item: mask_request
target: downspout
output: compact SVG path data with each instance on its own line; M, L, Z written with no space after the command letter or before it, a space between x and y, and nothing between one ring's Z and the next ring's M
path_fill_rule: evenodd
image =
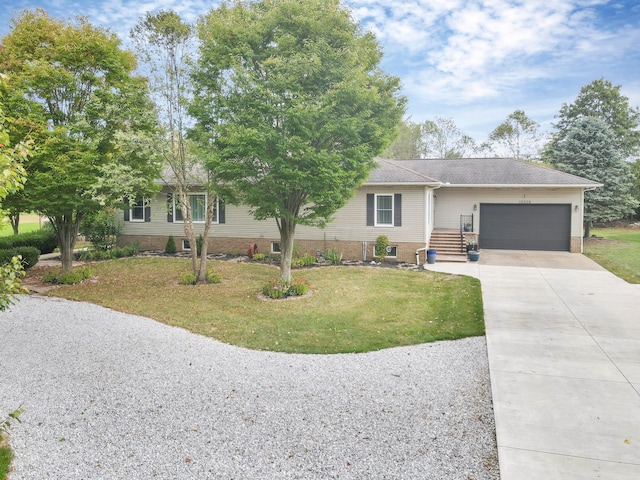
M428 221L430 212L429 211L429 207L427 199L429 191L433 191L440 188L442 185L442 183L438 183L438 185L433 187L425 186L425 215L424 222L425 226L424 237L424 241L425 247L417 249L415 253L416 255L416 264L419 265L419 252L427 250L433 228L430 228ZM431 211L433 211L433 216L432 221L435 226L435 195L432 195L432 202Z

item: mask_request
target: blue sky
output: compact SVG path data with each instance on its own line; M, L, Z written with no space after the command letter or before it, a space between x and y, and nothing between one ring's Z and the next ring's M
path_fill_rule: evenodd
M515 109L522 109L531 118L540 123L543 130L549 130L563 102L572 102L583 85L602 77L622 87L622 93L630 98L632 106L640 106L640 2L630 0L343 0L366 30L374 31L385 53L382 66L387 72L401 77L411 120L419 122L437 117L453 118L457 126L480 142ZM193 21L219 3L215 0L0 0L0 37L10 30L10 18L23 9L41 7L54 17L65 18L84 14L92 24L106 27L118 34L126 45L129 30L145 12L172 8L188 21Z

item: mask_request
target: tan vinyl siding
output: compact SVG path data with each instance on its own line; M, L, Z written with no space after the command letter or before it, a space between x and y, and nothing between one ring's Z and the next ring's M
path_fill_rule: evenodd
M391 243L398 242L424 242L424 187L362 187L347 204L334 215L333 221L329 223L325 229L320 229L303 226L298 226L296 230L296 238L305 239L351 241L375 241L379 235L387 235ZM402 194L402 227L375 227L366 225L366 198L368 193L375 194Z
M296 230L296 239L304 240L374 241L380 235L387 235L391 243L406 242L424 242L425 212L424 213L425 195L423 187L405 187L399 188L387 187L371 188L360 188L355 196L341 209L335 214L332 222L324 229L299 225ZM280 238L275 219L261 221L254 220L248 207L243 206L225 205L225 224L213 224L210 237L229 238ZM124 222L123 234L134 236L169 236L179 237L184 235L183 223L167 223L167 192L163 191L151 202L151 221L146 223ZM402 227L371 227L366 225L366 193L383 194L402 194ZM195 223L196 235L202 232L204 225Z
M435 191L436 198L436 209L435 228L442 229L459 229L460 215L469 215L474 214L474 230L479 232L480 208L480 203L511 203L516 204L520 203L543 204L572 204L571 237L580 236L582 231L582 188L576 188L449 188L443 187ZM474 205L477 205L477 211L473 210ZM574 211L577 204L579 211Z

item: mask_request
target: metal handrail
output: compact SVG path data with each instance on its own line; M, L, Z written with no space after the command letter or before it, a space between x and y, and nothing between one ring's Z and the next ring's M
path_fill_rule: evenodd
M474 232L474 214L469 215L460 215L460 231L461 251L465 250L464 232ZM464 227L469 227L467 228Z

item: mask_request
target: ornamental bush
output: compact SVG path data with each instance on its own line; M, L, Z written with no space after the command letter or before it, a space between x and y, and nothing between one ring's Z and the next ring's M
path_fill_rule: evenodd
M387 248L390 244L388 237L385 235L381 235L376 238L375 255L375 260L379 262L383 261L387 254Z
M39 260L40 252L36 247L23 247L25 246L8 249L0 249L0 265L5 265L9 264L14 256L21 256L23 265L25 269L29 269L37 264Z
M175 254L177 251L176 245L174 237L170 235L167 240L165 247L165 253L170 254Z
M328 262L334 265L340 265L342 261L343 255L343 253L338 251L337 248L333 247L327 251L327 258Z
M117 236L122 232L122 226L116 219L115 208L106 208L102 210L91 214L84 217L80 226L80 232L92 245L97 250L108 250L113 248L116 244Z
M192 271L184 271L180 276L179 280L179 284L184 285L197 285L197 275ZM221 283L222 279L222 275L218 272L216 272L207 268L205 280L207 284L214 284Z
M282 299L291 296L300 296L305 294L308 292L310 285L306 279L300 278L294 278L289 284L282 282L280 278L275 278L268 281L262 288L262 293L266 296L273 299Z
M316 258L314 254L306 253L301 256L295 256L292 260L291 264L292 268L299 268L312 265L316 262Z
M40 230L29 232L19 234L0 238L0 249L10 249L18 247L34 247L38 249L41 254L52 253L57 246L57 236L51 227L45 227Z
M64 274L63 274L61 270L51 270L45 273L43 277L43 281L49 283L67 285L76 284L92 277L94 273L89 267L84 266L82 267L78 267Z

